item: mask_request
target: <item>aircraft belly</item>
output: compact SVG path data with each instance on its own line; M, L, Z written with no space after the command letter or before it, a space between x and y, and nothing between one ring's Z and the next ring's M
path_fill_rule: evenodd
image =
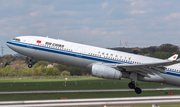
M142 76L143 75L138 75L137 78L137 80L141 81L152 82L159 82L163 83L165 81L163 77L160 76L162 75L148 75L148 77ZM130 76L129 72L122 72L122 77L125 78L131 79Z
M32 57L34 54L35 49L34 51L34 49L30 49L22 47L9 44L9 46L12 50L16 51L16 52L26 56Z
M151 82L161 82L161 83L165 81L164 78L163 78L159 75L149 75L149 77L145 77L140 75L138 76L138 80L142 81Z

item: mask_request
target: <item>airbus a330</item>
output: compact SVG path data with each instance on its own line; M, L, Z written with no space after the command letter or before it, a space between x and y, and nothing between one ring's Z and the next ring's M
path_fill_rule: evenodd
M127 78L132 80L128 85L130 89L134 89L137 94L139 94L143 91L137 86L137 80L142 81L151 82L155 82L164 83L172 85L180 86L180 64L180 60L176 58L179 56L176 54L169 58L165 60L150 57L139 55L118 51L97 47L70 42L58 39L54 39L46 37L34 36L20 36L16 37L12 40L7 41L7 46L13 50L21 54L29 57L30 59L28 66L30 69L33 65L31 64L32 59L37 59L57 63L89 69L91 69L91 74L94 76L107 79L116 79L120 80L122 78Z

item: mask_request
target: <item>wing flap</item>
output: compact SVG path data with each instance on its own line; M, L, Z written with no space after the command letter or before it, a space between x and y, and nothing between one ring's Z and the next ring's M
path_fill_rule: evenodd
M154 69L158 71L166 73L166 71L164 69L156 67L151 67Z
M141 68L145 71L143 72L149 71L146 73L150 73L149 72L155 75L156 73L157 75L157 70L156 70L149 68Z
M140 68L135 68L137 71L143 72L143 76L144 75L146 74L146 77L148 73L149 74L154 75L154 73L152 72L146 71ZM140 72L138 72L138 73L139 73Z

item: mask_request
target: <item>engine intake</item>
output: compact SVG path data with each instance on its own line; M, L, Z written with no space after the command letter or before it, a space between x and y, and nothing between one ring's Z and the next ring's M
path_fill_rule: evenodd
M121 79L122 75L123 74L119 71L115 69L104 65L94 64L92 66L92 75L97 77L109 79Z

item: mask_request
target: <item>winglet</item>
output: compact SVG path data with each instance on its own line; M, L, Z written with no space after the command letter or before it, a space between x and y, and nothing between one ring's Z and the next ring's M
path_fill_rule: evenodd
M168 60L173 61L177 59L178 58L178 54L176 54L174 55L169 58L168 59Z

